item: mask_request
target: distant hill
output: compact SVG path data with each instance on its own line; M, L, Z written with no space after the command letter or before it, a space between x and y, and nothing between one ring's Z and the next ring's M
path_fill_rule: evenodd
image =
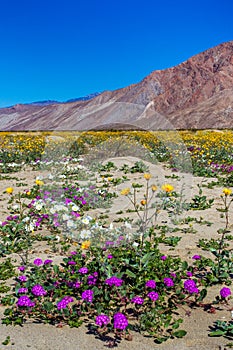
M233 40L209 49L192 57L186 61L174 67L162 70L155 70L141 81L121 89L88 95L87 97L71 100L64 103L58 103L54 101L46 101L25 105L16 105L10 108L0 108L0 130L79 130L102 129L145 129L149 130L168 129L218 129L233 128Z

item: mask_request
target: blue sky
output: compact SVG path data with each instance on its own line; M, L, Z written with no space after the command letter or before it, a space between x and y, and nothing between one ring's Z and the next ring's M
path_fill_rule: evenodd
M62 101L86 95L90 93L116 89L138 82L154 70L163 69L177 65L192 56L223 42L233 40L233 0L197 0L193 1L187 0L163 0L159 1L153 0L82 0L1 0L0 5L0 36L1 40L0 63L0 107L8 106L18 103L23 103L50 99Z

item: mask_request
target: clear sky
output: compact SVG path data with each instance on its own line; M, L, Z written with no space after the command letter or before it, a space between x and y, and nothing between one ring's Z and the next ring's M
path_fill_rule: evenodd
M0 0L0 107L8 106L18 103L24 103L49 99L53 100L64 101L91 93L117 89L138 82L154 70L163 69L177 65L192 56L223 42L233 40L233 0L163 0L159 1L153 0L14 0Z

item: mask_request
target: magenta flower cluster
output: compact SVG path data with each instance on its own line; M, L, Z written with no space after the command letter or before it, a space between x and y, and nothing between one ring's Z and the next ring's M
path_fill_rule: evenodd
M22 307L26 306L27 307L34 307L35 305L35 303L31 301L29 297L25 295L23 296L22 296L18 299L17 304L17 306Z
M144 299L139 296L136 296L132 298L131 301L131 302L135 304L142 305L144 303Z
M81 296L84 301L89 302L91 303L93 300L94 293L93 290L85 290L82 294Z
M220 290L220 294L222 298L226 298L231 295L231 290L229 288L225 287L224 287Z
M199 291L196 285L195 281L194 281L190 279L189 279L185 281L184 282L184 289L190 293L191 294L195 293L199 293Z
M151 291L153 292L150 292L146 295L153 301L154 301L158 300L159 296L157 292Z
M64 298L60 300L57 304L57 309L60 310L66 308L68 304L74 301L72 297L69 296L65 296Z
M101 327L106 325L110 323L110 320L108 316L104 314L101 314L97 316L95 321L96 325L100 326Z
M152 288L156 288L156 282L153 280L148 280L145 285L147 287Z
M31 291L33 295L38 296L42 296L47 294L47 293L44 289L40 284L36 284L38 285L33 286Z
M164 279L164 284L168 287L173 287L174 285L174 283L172 279L168 277L167 277L165 278Z
M128 325L128 321L125 315L119 312L117 313L113 316L113 318L114 328L117 329L124 330Z
M123 280L118 278L114 276L112 276L112 277L105 280L105 283L109 285L110 286L114 286L118 287L122 285L123 281Z

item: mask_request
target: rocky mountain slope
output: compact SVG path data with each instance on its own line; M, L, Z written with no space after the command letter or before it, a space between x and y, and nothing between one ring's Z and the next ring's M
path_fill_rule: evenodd
M0 109L0 130L75 130L108 129L112 128L121 129L146 129L150 130L165 129L216 129L233 128L233 40L207 50L172 68L154 71L140 82L118 90L104 92L87 101L76 101L62 104L36 105L16 105L12 107Z

